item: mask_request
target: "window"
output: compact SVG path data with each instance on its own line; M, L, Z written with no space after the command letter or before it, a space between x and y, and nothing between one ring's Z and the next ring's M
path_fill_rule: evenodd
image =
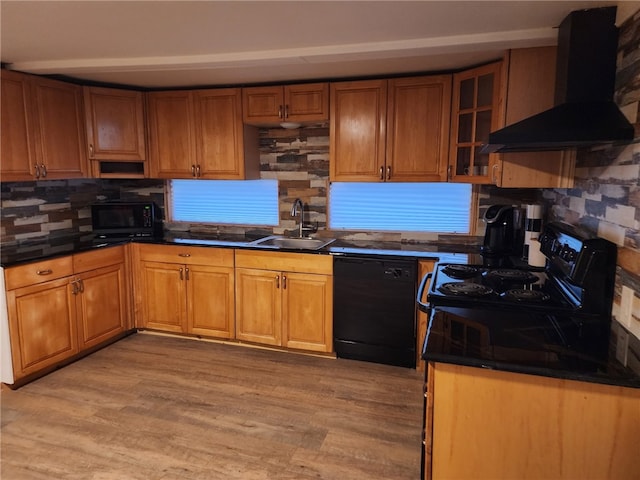
M278 180L266 179L268 180L244 180L240 181L224 180L171 180L170 185L170 217L172 221L183 222L226 224L274 226L279 224L278 201Z
M471 184L455 183L358 183L336 182L331 184L329 195L329 224L332 229L429 232L469 234L470 230L470 220L472 193Z

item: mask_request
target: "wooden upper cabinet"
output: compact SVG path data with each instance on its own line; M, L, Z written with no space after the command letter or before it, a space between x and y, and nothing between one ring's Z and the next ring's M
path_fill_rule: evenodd
M82 87L67 83L34 76L32 80L32 97L34 104L34 116L36 136L36 155L40 169L40 179L46 179L82 177L88 176L88 166L85 145L85 135Z
M506 70L506 107L504 125L509 125L553 107L554 103L556 56L558 47L538 47L510 50L505 58ZM505 187L567 188L573 185L575 161L575 151L570 150L562 151L534 152L523 152L500 154L493 174L492 183Z
M169 92L153 92L148 94L148 121L150 142L149 147L150 156L149 167L151 178L194 178L196 171L196 163L194 118L192 93L183 91L171 91Z
M286 122L304 123L309 122L323 122L329 119L329 83L311 83L292 85L242 88L243 104L243 119L245 124L263 126L271 126Z
M90 160L108 160L145 161L145 141L143 99L142 92L116 89L92 87L84 87L84 99L87 134L87 147Z
M330 181L380 181L383 177L385 161L386 131L386 110L387 80L368 80L366 81L342 82L331 83L330 122Z
M331 85L330 159L330 177L332 181L446 181L448 149L449 116L451 96L451 75L391 79L335 83Z
M31 180L35 178L35 169L34 137L29 125L31 114L29 101L30 87L28 76L2 69L0 86L1 120L0 134L1 138L1 175L3 181L18 181Z
M244 127L241 113L242 109L241 90L237 88L224 89L200 90L194 93L195 109L196 154L199 173L202 178L233 179L253 178L259 176L259 157L257 149L257 132L253 129ZM245 152L245 142L248 144Z
M150 175L155 178L197 178L220 179L241 179L257 177L259 173L259 159L257 129L242 125L240 89L214 89L190 91L154 92L148 95L148 112L150 143Z
M429 182L446 181L447 175L449 131L451 95L451 75L404 78L389 80L387 118L386 179L394 181L420 181Z
M82 88L75 85L30 75L2 70L2 180L7 181L84 177L88 175L88 167L85 149L85 135L83 115Z
M489 133L503 126L504 110L504 91L502 87L503 62L499 61L455 74L453 78L453 86L449 159L449 181L471 183L492 183L491 173L499 160L496 154L484 154L480 152L483 145L487 143Z

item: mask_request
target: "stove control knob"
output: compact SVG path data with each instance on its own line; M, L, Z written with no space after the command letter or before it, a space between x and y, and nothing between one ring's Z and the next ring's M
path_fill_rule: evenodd
M568 261L569 254L570 250L570 249L566 244L562 246L562 247L559 254L560 258L566 261Z

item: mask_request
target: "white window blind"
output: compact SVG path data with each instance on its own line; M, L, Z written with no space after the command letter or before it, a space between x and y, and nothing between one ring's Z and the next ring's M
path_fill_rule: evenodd
M336 182L331 184L329 195L329 221L331 229L432 232L469 234L472 191L471 184L445 183L368 183Z
M278 225L279 221L278 204L278 180L267 179L265 180L246 180L242 181L226 180L171 180L170 215L172 221L187 222L271 226Z

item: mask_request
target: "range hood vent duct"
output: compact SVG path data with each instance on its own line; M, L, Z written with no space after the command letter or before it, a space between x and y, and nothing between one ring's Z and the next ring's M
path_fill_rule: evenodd
M556 73L555 107L489 134L488 145L483 146L483 153L561 150L634 140L634 128L613 101L615 84L618 30L615 24L616 7L605 7L571 12L559 25Z

